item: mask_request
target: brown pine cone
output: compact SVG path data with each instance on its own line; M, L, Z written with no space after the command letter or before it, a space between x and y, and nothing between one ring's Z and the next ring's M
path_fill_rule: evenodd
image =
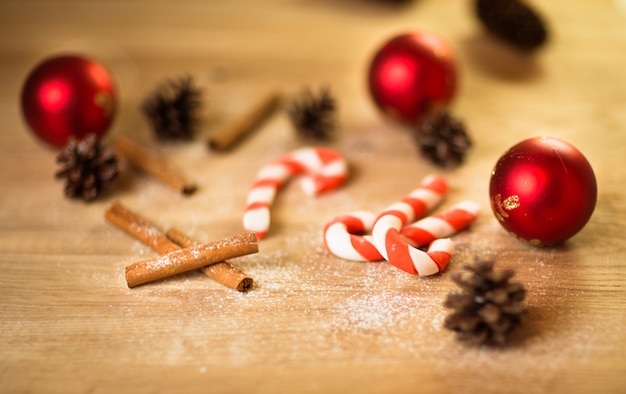
M299 97L295 98L287 109L287 113L296 131L301 137L316 140L326 140L330 138L335 128L335 120L336 102L327 87L320 90L319 96L314 95L310 89L303 90Z
M446 168L456 167L462 163L468 150L472 144L465 127L462 123L450 115L448 111L442 110L429 115L420 122L415 130L414 135L415 140L418 145L422 155L438 166Z
M494 262L477 259L475 265L464 267L467 272L455 272L451 274L451 280L458 284L462 290L448 294L444 304L447 308L452 308L453 312L445 318L444 327L456 332L459 339L475 344L495 344L500 345L505 343L513 330L520 324L525 311L523 304L526 290L519 282L510 282L509 280L516 273L512 270L493 271Z
M105 186L111 183L118 176L118 161L114 150L99 140L95 134L91 133L86 136L80 141L72 137L57 157L57 162L62 164L62 168L56 172L55 177L59 179L65 179L64 193L69 197L82 199L86 201L92 201L97 197Z
M527 51L533 50L543 45L548 40L548 32L545 23L539 14L531 6L520 0L475 0L475 11L478 18L489 33L499 38L503 41L517 48Z
M175 80L168 80L159 85L151 95L145 99L141 107L143 112L149 121L156 136L161 140L189 140L193 138L199 121L197 113L202 105L202 91L194 86L193 78L189 76Z

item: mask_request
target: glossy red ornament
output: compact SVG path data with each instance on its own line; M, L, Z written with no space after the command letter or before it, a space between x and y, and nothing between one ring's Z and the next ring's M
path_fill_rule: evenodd
M489 191L492 209L500 224L514 236L533 245L554 245L569 239L583 228L590 218L595 207L597 196L597 188L596 179L591 166L582 153L569 143L553 138L538 137L525 140L512 147L499 159L492 172Z
M369 69L369 89L372 97L379 108L385 113L406 124L414 125L426 114L433 109L447 106L452 99L456 90L457 76L456 65L451 47L444 41L435 35L424 32L413 32L395 36L387 42L376 52Z
M112 78L104 67L93 60L79 56L62 55L46 59L36 66L28 76L22 89L21 104L24 117L30 127L39 138L56 147L63 147L71 135L79 139L89 133L94 133L101 137L108 129L113 119L116 105L116 96Z

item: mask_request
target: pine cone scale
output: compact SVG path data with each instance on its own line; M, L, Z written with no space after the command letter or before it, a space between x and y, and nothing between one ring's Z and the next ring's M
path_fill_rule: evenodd
M478 310L478 314L483 321L491 325L500 319L500 309L492 304L487 304Z
M506 289L499 288L497 289L486 292L485 297L485 299L499 305L503 305L504 303L508 301L510 294Z

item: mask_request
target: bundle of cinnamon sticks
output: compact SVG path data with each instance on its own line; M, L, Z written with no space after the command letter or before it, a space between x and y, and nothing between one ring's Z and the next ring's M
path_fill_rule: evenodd
M164 233L135 212L116 202L111 205L105 212L106 220L152 248L162 255L136 262L126 267L125 275L128 286L133 287L169 277L192 270L199 269L207 276L230 288L244 292L250 290L253 286L253 279L225 260L258 252L258 245L256 234L252 232L239 234L216 241L203 244L198 244L183 233L175 229L170 229Z

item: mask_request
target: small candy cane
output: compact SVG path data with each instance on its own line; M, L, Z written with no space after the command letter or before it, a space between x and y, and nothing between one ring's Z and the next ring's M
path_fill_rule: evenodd
M425 252L409 245L400 233L401 228L409 222L422 215L441 201L443 195L447 192L448 186L445 180L437 176L429 176L423 180L420 186L399 202L391 205L380 215L374 224L372 234L374 244L380 253L389 263L410 274L425 276L437 273L446 267L453 251L453 243L448 239L438 239L431 243L429 249Z
M377 250L370 235L375 219L374 214L366 211L357 211L343 214L335 217L326 224L324 230L324 242L328 250L336 256L347 260L362 261L375 261L382 260L383 256ZM443 212L429 216L402 228L400 234L408 239L411 246L418 247L427 245L439 238L444 238L464 229L476 220L479 210L479 205L470 201L463 201Z
M336 151L326 148L318 147L314 148L303 148L296 150L269 163L261 168L256 177L247 198L247 205L243 219L244 228L248 231L255 231L259 240L267 234L270 224L270 207L283 184L296 175L304 174L301 184L302 189L309 195L314 195L334 189L343 184L347 178L348 167L344 158Z

